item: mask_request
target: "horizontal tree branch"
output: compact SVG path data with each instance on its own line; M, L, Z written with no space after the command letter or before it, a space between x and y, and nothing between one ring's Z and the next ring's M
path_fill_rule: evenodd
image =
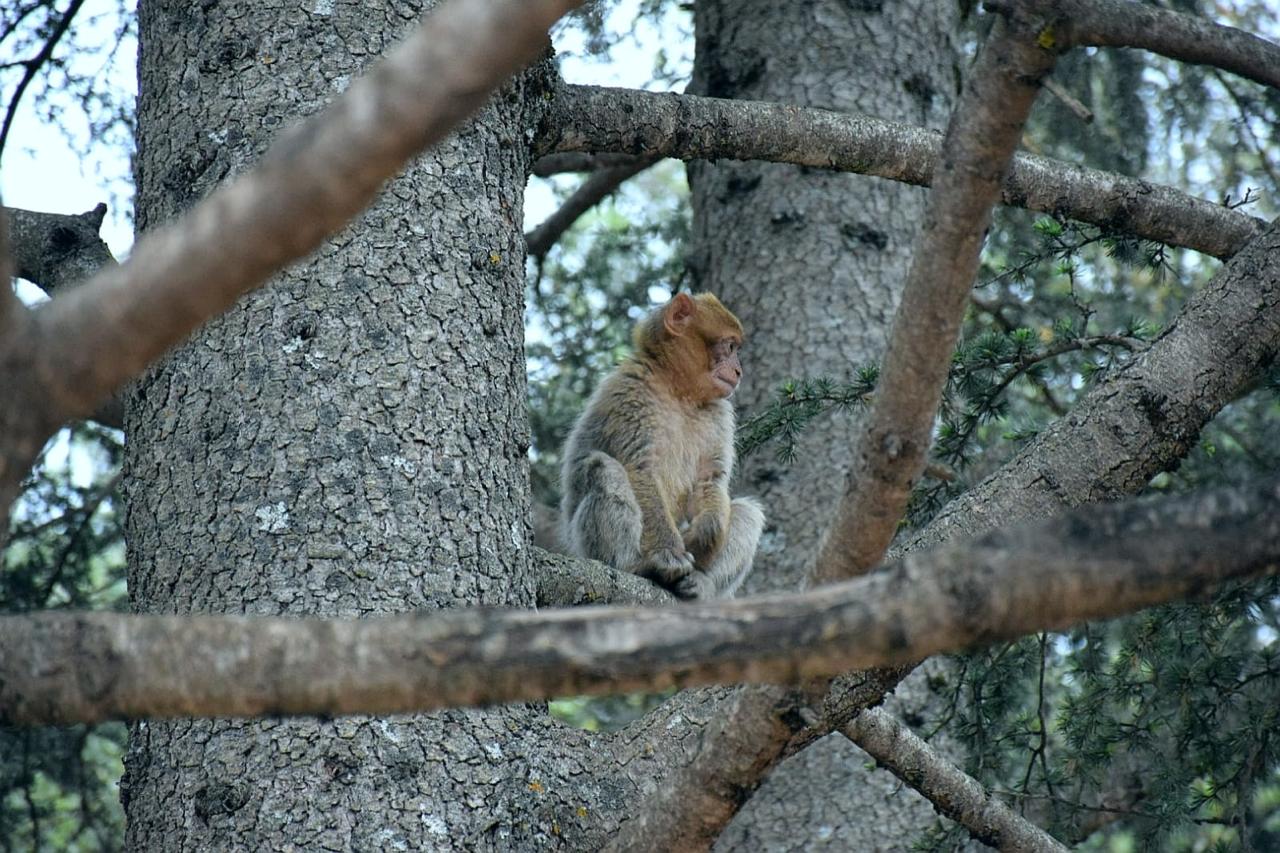
M0 724L93 722L110 718L300 714L391 713L582 694L744 681L791 683L853 669L914 661L945 651L1119 614L1205 591L1224 581L1262 576L1280 569L1280 480L1180 498L1097 507L906 558L858 580L799 593L663 608L585 608L543 612L471 610L357 621L55 613L0 617Z
M972 837L1000 850L1032 851L1036 853L1055 853L1068 849L1039 827L1018 814L985 790L981 783L967 774L882 708L869 708L840 730L851 740L897 777L931 801L939 812L966 828Z
M921 186L929 185L942 137L933 131L853 113L840 113L789 105L599 87L568 85L559 88L546 124L536 143L539 153L574 152L619 152L649 158L763 160L872 175ZM1164 186L1023 153L1017 155L1003 186L1002 203L1094 224L1102 228L1226 258L1236 252L1266 225L1261 220Z
M1216 67L1280 90L1280 46L1247 32L1198 17L1131 0L986 0L985 7L997 10L1032 8L1055 18L1051 37L1061 46L1086 46L1140 48L1180 61Z

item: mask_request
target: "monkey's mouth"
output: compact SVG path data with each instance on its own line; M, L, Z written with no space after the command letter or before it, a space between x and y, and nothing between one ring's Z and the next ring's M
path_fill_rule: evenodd
M719 387L725 397L731 396L735 392L738 385L737 381L726 378L718 374L713 374L713 378Z

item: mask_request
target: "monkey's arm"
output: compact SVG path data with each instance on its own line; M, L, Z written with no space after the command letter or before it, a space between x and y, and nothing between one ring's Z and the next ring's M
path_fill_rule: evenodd
M690 524L684 535L684 544L694 557L696 566L705 572L725 545L730 519L729 483L735 459L734 435L736 426L733 410L728 404L721 402L711 433L714 437L706 454L699 462L690 508Z
M728 491L728 473L725 465L718 459L714 459L699 471L699 478L694 488L691 511L691 522L683 537L685 548L691 553L698 568L705 570L712 560L724 545L730 514L730 499Z
M648 464L642 460L624 466L641 512L642 526L639 564L631 570L639 574L652 577L664 584L673 584L693 571L693 556L687 552L675 522L672 510Z

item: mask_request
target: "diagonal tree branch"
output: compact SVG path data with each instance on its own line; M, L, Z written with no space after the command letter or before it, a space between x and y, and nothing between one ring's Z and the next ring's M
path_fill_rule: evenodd
M59 42L67 32L71 23L83 4L85 0L71 0L66 10L54 26L38 54L21 64L25 66L24 73L11 98L6 110L3 122L0 126L0 157L2 157L12 126L25 91L38 73L49 61Z
M978 266L981 249L1003 178L1043 79L1053 67L1055 56L1036 42L1040 22L999 17L971 71L944 138L941 158L934 173L930 198L890 336L873 405L847 478L845 494L810 576L812 583L827 583L865 573L881 560L897 529L913 487L923 472L938 407Z
M1202 428L1273 363L1280 352L1280 220L1219 271L1207 285L1193 295L1169 327L1148 348L1105 379L1064 417L1053 422L998 471L947 504L928 526L904 539L897 549L901 553L976 534L999 525L1054 514L1068 507L1115 500L1137 493L1159 472L1172 469L1193 448Z
M965 827L973 838L1001 850L1032 851L1036 853L1057 853L1068 849L1043 830L1015 812L984 789L981 783L958 768L953 763L882 708L869 708L840 730L851 740L897 777L930 800L941 813Z
M590 175L560 207L542 223L525 235L527 253L534 258L542 258L568 229L586 212L614 192L627 180L652 165L653 160L637 160L631 163L604 168Z
M611 853L703 849L710 846L741 807L752 790L783 757L828 732L809 723L816 720L804 689L774 685L750 685L737 689L718 704L713 723L703 731L692 762L675 768L651 797L627 819L605 849ZM681 793L679 797L668 794L673 788Z
M433 13L418 30L320 114L281 136L253 171L218 191L178 222L145 236L124 265L107 271L39 312L41 329L50 341L45 360L62 364L67 380L50 395L60 419L84 412L199 325L288 262L304 255L353 217L413 153L436 141L484 102L490 90L544 48L547 26L576 3L572 0L456 0ZM78 341L74 350L57 342L70 335ZM228 244L239 247L234 255L223 251Z
M831 583L865 572L881 559L902 514L913 483L923 470L936 411L976 270L982 241L1007 167L1040 83L1053 65L1054 55L1036 44L1037 25L1012 16L997 20L966 80L948 127L927 210L893 328L875 406L858 446L842 502L809 578L809 583ZM613 846L617 850L710 846L750 792L781 758L793 735L776 709L787 707L777 689L744 688L730 712L737 720L705 736L693 761L676 772L622 828ZM823 685L807 685L817 697L826 692Z
M1064 506L1135 493L1155 473L1177 463L1190 448L1201 427L1238 393L1242 376L1247 382L1272 360L1280 346L1280 287L1276 286L1280 260L1274 228L1225 269L1185 309L1178 323L1140 359L1147 366L1137 373L1121 372L1089 396L1094 406L1087 421L1072 416L1060 422L1036 444L1045 462L1032 468L1008 466L989 480L987 494L999 493L1001 510L989 513L974 492L972 499L953 504L955 516L932 525L915 540L935 542L960 535L965 528L984 530L1003 520L1047 512L1046 506ZM915 667L911 666L856 673L838 678L823 703L824 717L830 725L839 725L876 703ZM702 756L682 775L705 784L714 780L715 756ZM753 790L772 764L760 763L760 777L741 775L733 779L739 790ZM1073 475L1087 459L1087 470L1080 478ZM1025 459L1036 460L1035 451L1028 449ZM684 793L692 794L698 786L690 784Z
M728 100L667 93L571 85L559 88L537 152L620 152L651 158L765 160L872 175L927 187L942 141L941 134L904 124L869 117L773 103ZM1257 218L1145 181L1020 153L1004 182L1002 200L1005 204L1088 222L1100 227L1225 258L1242 248L1266 224Z
M17 275L35 284L51 296L71 285L82 282L104 267L116 265L116 260L99 233L108 207L101 203L90 211L74 215L32 211L18 208L7 208L9 222L8 231L12 245ZM120 397L116 395L97 407L90 417L102 425L123 429L123 407Z
M1190 15L1130 0L985 0L987 9L1006 10L1023 7L1056 17L1051 35L1062 48L1085 46L1140 48L1183 62L1213 66L1280 90L1280 46L1247 32Z
M1220 582L1252 578L1280 571L1280 479L1186 497L1095 507L1033 525L991 532L977 541L910 556L860 579L804 592L667 608L586 608L539 612L478 609L364 620L297 620L220 616L135 616L106 613L46 613L0 617L0 724L92 722L108 718L300 714L390 713L578 694L742 681L790 683L856 668L910 662L943 651L1109 616L1207 591Z
M1105 380L1064 417L1046 429L1009 463L950 503L928 525L897 544L890 553L895 557L980 534L1000 526L1060 513L1065 508L1121 499L1140 491L1156 473L1174 467L1194 445L1201 428L1272 362L1280 351L1280 236L1275 225L1239 254L1187 303L1173 324L1145 352ZM838 727L878 702L916 667L912 665L839 677L823 705L824 718Z

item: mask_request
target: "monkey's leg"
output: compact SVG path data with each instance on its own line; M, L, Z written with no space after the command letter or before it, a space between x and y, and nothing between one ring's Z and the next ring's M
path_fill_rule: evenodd
M731 598L750 573L753 566L753 560L764 525L764 512L759 502L752 498L736 498L730 502L730 515L724 544L703 573L696 572L682 582L684 589L677 588L677 594L689 598Z
M598 451L590 454L584 462L583 494L570 524L570 547L577 554L604 562L626 572L640 557L642 514L624 467L611 456Z

